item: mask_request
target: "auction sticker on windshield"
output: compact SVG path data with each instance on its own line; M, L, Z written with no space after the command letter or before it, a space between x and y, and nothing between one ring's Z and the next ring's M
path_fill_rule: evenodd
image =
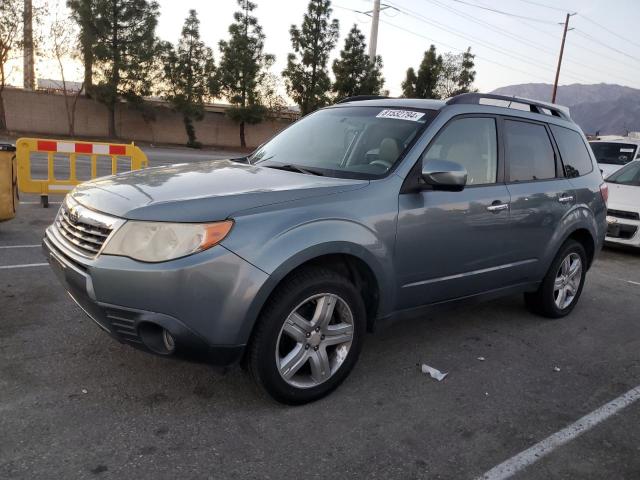
M415 121L419 121L425 114L421 112L410 111L406 110L387 110L385 109L376 115L377 118L387 118L404 120Z

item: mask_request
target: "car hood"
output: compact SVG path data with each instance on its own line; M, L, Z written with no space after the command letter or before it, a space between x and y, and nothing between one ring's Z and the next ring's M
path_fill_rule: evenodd
M97 179L80 185L71 193L74 199L88 208L119 217L137 220L189 222L204 222L224 219L243 210L316 196L322 196L362 187L370 183L365 180L344 179L325 177L237 163L226 160L211 161L150 168Z
M617 209L636 212L640 212L640 187L636 186L618 184L607 182L609 190L608 208Z

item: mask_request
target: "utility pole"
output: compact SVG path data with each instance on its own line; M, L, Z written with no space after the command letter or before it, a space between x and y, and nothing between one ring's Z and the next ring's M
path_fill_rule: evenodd
M32 17L33 16L32 5L32 0L24 0L23 23L23 37L24 51L23 74L23 85L24 89L31 90L35 89L34 53L33 42Z
M564 23L564 28L557 68L553 89L551 102L555 104L560 72L563 55L565 44L566 37L568 29L569 20L571 16L575 15L575 13L572 14L568 13L566 15L566 19Z
M374 0L374 5L372 13L372 22L370 35L369 46L369 57L371 62L375 63L377 44L378 31L380 11L380 0Z

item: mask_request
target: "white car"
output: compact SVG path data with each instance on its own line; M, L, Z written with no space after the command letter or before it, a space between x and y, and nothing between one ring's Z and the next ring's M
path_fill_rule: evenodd
M601 137L595 140L589 142L598 163L604 179L612 174L631 161L640 158L640 140L634 138L609 136L611 137Z
M640 247L640 160L635 160L621 168L606 179L609 191L607 217L608 227L605 242Z

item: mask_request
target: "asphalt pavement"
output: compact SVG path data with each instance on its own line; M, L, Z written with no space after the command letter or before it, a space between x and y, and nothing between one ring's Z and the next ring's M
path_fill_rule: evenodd
M265 396L239 367L223 373L207 366L154 357L113 341L76 307L55 279L37 245L56 210L24 202L15 220L0 224L0 479L88 478L191 479L273 478L474 479L640 385L640 253L605 249L590 271L580 303L569 317L552 322L526 312L520 296L397 323L368 335L359 364L344 384L330 396L315 403L295 408L279 405ZM514 475L518 479L640 479L640 405L639 401L623 409ZM449 373L441 383L420 372L422 362Z

